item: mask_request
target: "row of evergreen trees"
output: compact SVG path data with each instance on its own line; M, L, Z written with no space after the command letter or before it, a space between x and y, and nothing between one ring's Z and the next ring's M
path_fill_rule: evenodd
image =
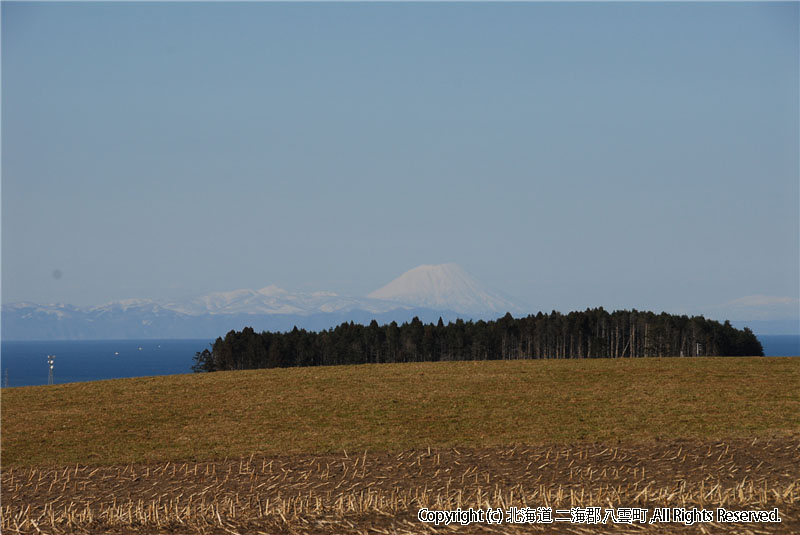
M233 331L215 341L212 348L196 353L194 371L202 372L241 369L350 364L461 360L557 358L615 358L669 356L763 356L761 344L749 329L737 330L727 320L724 324L703 318L624 310L610 313L599 307L582 312L539 314L516 319L509 314L495 321L456 321L445 325L440 317L438 324L423 324L416 316L411 322L379 326L374 320L367 326L348 322L318 333L295 328L286 333L256 332L248 326L240 332Z

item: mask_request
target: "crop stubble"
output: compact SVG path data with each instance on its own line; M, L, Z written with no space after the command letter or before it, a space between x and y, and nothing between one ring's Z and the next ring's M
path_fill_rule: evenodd
M25 467L2 470L2 533L300 533L422 533L426 532L485 533L559 532L580 534L607 531L615 533L800 533L800 440L792 435L767 439L712 441L699 440L607 446L602 444L498 447L474 449L417 449L394 453L346 452L325 455L259 456L213 462L172 462L110 466ZM672 525L486 525L431 527L416 520L419 507L435 509L511 506L590 507L725 507L735 509L780 509L782 524L697 524L691 527Z

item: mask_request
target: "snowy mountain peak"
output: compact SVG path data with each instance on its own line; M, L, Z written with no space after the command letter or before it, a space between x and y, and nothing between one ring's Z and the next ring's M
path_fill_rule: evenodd
M469 314L490 312L502 314L509 311L520 312L520 307L496 293L482 287L480 283L456 264L448 263L436 265L421 265L408 271L381 288L374 291L367 296L370 298L388 300L414 306L446 310Z
M283 296L288 294L288 292L276 285L272 284L272 285L267 286L258 290L258 293L265 296Z
M51 339L212 337L247 324L267 330L287 330L295 326L318 329L325 329L345 321L359 321L365 324L374 319L380 322L407 321L416 316L427 322L443 316L447 322L456 316L466 319L494 319L510 311L516 315L524 310L502 296L485 288L456 264L420 265L364 298L342 295L329 291L297 292L270 285L257 290L245 289L218 292L175 300L126 299L97 306L78 307L64 304L40 305L32 303L16 303L2 306L2 335L4 339Z

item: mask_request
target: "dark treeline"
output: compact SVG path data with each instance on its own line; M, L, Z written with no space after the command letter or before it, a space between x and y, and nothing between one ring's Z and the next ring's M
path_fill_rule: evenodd
M703 318L634 311L608 312L599 307L582 312L539 314L515 320L510 314L494 321L456 321L445 325L440 318L438 324L424 324L417 318L400 326L395 322L380 327L375 320L368 326L348 322L318 333L295 328L286 333L256 332L248 326L240 332L232 331L215 341L211 349L196 353L194 371L207 371L284 367L374 363L463 360L565 358L614 358L678 356L760 356L764 353L761 344L749 329L737 330L727 320L724 324Z

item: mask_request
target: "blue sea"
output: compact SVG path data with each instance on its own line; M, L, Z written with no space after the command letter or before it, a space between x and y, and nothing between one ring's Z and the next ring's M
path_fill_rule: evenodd
M756 335L763 347L765 356L800 356L800 335Z
M48 383L47 355L55 355L54 384L119 378L190 373L195 353L210 347L212 340L199 339L187 340L106 340L84 341L2 341L0 357L0 385L12 387L21 386L44 385ZM800 335L759 335L766 356L800 356Z
M54 370L54 384L133 377L192 373L193 358L196 352L209 348L213 340L198 339L188 340L167 339L163 340L145 340L40 341L2 341L0 357L0 383L5 388L7 376L9 387L48 384L48 372L47 355L55 355Z

